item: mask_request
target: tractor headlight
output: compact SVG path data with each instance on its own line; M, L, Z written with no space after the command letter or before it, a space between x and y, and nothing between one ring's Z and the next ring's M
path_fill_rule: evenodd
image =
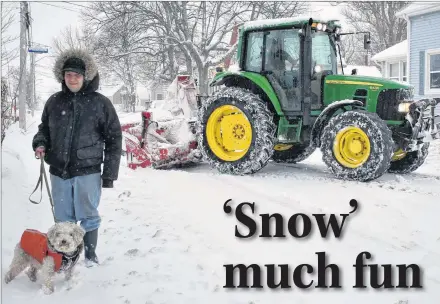
M408 113L410 109L410 105L413 103L410 102L403 102L398 105L398 112L403 113Z

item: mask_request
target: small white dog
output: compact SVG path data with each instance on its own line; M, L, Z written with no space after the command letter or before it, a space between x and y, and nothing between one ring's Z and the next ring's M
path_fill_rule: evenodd
M6 283L10 282L29 266L27 275L31 281L35 282L37 279L37 271L41 269L42 283L42 288L45 294L50 294L54 291L53 282L53 278L55 274L64 271L66 280L70 279L75 265L79 259L81 253L84 247L83 239L85 232L83 228L75 223L67 222L60 222L53 225L49 230L47 235L36 230L28 229L22 235L21 240L15 248L14 256L9 269L4 278Z

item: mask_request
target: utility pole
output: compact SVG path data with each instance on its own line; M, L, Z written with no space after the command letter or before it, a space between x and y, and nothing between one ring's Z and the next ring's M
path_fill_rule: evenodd
M36 103L35 80L35 54L31 52L30 57L30 79L29 83L30 87L29 93L30 91L30 97L29 95L30 104L29 102L32 117L34 116L34 112ZM28 47L31 48L31 44L33 40L33 38L31 34L31 31L28 31L29 35ZM31 12L29 12L29 20L31 20Z
M27 78L26 59L27 53L26 34L28 22L28 3L24 1L20 3L20 58L19 93L19 128L25 130L26 130L26 88Z
M36 54L32 53L30 55L31 62L30 63L30 79L29 83L30 87L30 105L32 117L34 116L34 111L36 98L35 93L35 55Z

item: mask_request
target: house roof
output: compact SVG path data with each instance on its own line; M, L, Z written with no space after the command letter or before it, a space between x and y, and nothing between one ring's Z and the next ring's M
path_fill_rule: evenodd
M389 59L393 59L406 58L407 54L408 47L407 40L403 40L402 42L398 43L391 47L386 49L383 51L376 54L372 57L372 60L377 62L384 61L388 61Z
M121 85L115 86L105 86L104 85L96 92L98 92L102 94L107 97L110 97L114 95L121 87Z
M408 17L416 16L420 15L437 11L440 11L440 3L431 2L425 3L416 2L416 3L411 4L406 7L398 12L396 14L397 17L402 17L400 18L408 19Z
M136 87L136 91L139 98L142 99L148 99L149 97L149 92L148 88L140 84L139 83Z

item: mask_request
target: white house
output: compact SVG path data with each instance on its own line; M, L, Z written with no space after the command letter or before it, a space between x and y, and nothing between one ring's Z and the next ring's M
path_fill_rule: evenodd
M440 22L440 3L430 2L425 3L414 3L409 5L395 15L407 21L407 39L379 53L372 57L373 60L382 66L385 77L401 81L407 82L414 87L414 94L415 99L434 97L440 97L440 32L438 29Z
M440 3L430 2L426 3L414 3L408 6L395 15L406 20L408 29L407 34L408 45L407 46L407 60L409 63L409 83L414 86L416 98L433 97L440 97L440 31L438 30L440 21Z
M381 66L382 73L383 77L403 82L408 82L407 56L407 52L408 48L407 40L405 40L373 56L371 59Z

